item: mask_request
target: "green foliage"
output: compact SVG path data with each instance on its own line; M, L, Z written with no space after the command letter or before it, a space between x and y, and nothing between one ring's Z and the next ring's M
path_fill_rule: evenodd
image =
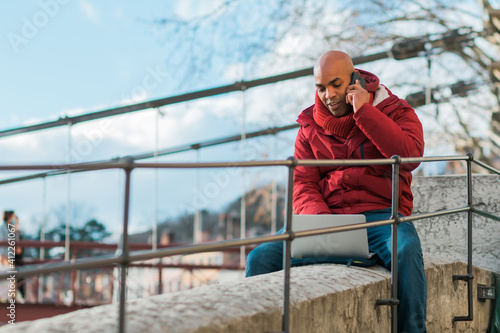
M77 228L77 232L78 238L74 240L86 241L102 241L111 235L111 233L106 231L106 227L95 219L92 219L87 222L82 228L78 229Z
M105 225L95 219L91 219L84 224L81 228L76 228L70 225L69 230L70 240L74 241L102 242L112 234L107 231ZM56 227L45 234L45 240L64 241L66 238L66 226L61 223Z

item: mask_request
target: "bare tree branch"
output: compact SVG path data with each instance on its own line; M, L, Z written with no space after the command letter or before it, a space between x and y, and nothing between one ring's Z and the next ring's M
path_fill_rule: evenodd
M262 76L276 74L289 68L304 68L312 65L315 59L326 50L332 48L341 49L355 56L379 52L383 47L387 50L401 39L449 32L455 29L481 25L481 7L472 0L453 1L443 0L413 0L397 1L367 0L337 4L327 0L257 0L250 2L235 0L227 0L202 15L186 20L173 15L153 22L165 33L164 42L178 52L168 58L182 75L213 76L213 68L224 70L233 66L242 66L246 69L242 75ZM484 89L480 92L486 101L495 98L497 105L490 106L498 108L499 103L498 88L490 82L489 68L494 59L490 48L486 54L477 44L454 41L451 34L439 50L428 50L428 56L432 64L430 81L439 84L453 84L460 80L475 80L491 87L491 96ZM467 114L460 106L463 102L451 96L447 101L457 117L439 118L439 107L433 114L427 110L417 110L425 117L432 117L456 146L457 151L461 149L461 142L472 142L480 157L486 159L481 141L488 138L472 138L473 133L467 126ZM412 87L425 87L429 80L423 75L404 75L404 82L393 82L395 87L409 91ZM488 123L487 114L474 100L473 96L462 96L470 111L482 116L482 123ZM428 73L426 63L413 61L414 73ZM450 51L456 54L457 58L450 58ZM458 136L465 140L455 140Z

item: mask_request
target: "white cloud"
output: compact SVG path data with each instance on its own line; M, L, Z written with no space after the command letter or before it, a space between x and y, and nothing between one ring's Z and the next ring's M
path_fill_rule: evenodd
M69 116L74 116L83 114L89 111L82 107L73 107L75 108L65 109L67 110L63 110L58 114L62 117Z
M222 74L222 78L228 80L234 81L238 81L242 79L243 76L244 78L245 68L245 64L238 62L239 63L228 64Z
M34 117L24 121L22 124L24 126L28 126L42 123L47 121L47 118L45 117Z
M12 152L19 151L35 151L41 148L39 139L34 141L32 137L25 135L20 135L16 136L12 136L4 138L1 143L0 147L8 148Z
M80 1L79 3L79 7L84 16L88 19L92 21L97 22L100 20L100 12L91 2L87 1Z
M117 104L120 106L122 106L139 103L146 101L150 99L150 94L146 89L141 86L136 86L133 90L132 94L129 97L121 99Z
M184 0L182 1L178 1L175 9L175 13L182 19L187 20L206 15L213 11L216 8L221 5L222 5L223 1L221 0L212 1L200 0Z

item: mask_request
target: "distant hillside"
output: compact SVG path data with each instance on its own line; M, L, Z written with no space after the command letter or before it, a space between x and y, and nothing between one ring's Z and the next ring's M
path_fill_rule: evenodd
M215 211L214 212L205 210L201 211L202 226L205 240L223 239L236 238L240 238L240 220L241 196L233 201L226 208L219 212ZM246 225L247 235L252 236L269 233L271 229L272 193L272 185L270 184L247 192L245 196L246 202ZM158 243L166 242L171 243L192 243L193 237L194 214L185 214L159 223L157 229ZM277 202L276 217L277 231L281 228L284 222L285 188L279 185L277 193ZM152 235L152 230L147 231L129 236L129 242L136 243L151 243Z
M246 222L247 228L258 227L262 226L269 229L271 225L272 197L272 185L270 184L263 187L252 190L246 193ZM279 185L277 193L277 224L279 228L283 227L285 202L285 188L280 186ZM241 197L240 197L231 203L225 211L225 214L229 214L234 216L238 216L239 219L241 208Z

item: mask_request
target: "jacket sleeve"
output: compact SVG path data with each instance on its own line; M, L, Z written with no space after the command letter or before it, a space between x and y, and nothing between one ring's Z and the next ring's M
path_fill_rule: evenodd
M296 166L294 174L293 201L293 209L296 214L310 214L314 215L321 214L332 214L323 197L320 190L319 183L321 179L321 175L319 167L312 167ZM294 157L297 159L316 159L312 151L309 141L304 135L302 126L299 130L295 144L295 148Z
M362 106L354 115L357 125L384 156L384 157L389 158L395 155L402 157L423 157L424 147L423 131L421 123L414 110L399 99L396 103L401 103L399 107L388 115L384 114L376 107L367 103ZM420 163L412 163L410 164L401 164L402 169L409 171L414 170Z

